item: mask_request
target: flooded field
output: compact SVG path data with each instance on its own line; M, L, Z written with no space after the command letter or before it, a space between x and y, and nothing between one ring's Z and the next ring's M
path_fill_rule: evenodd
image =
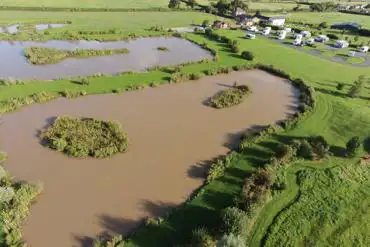
M70 100L58 99L46 104L27 106L16 112L3 115L3 122L0 126L0 149L8 153L9 159L4 165L16 178L32 182L42 181L45 189L31 209L31 214L26 220L24 230L24 239L33 247L65 247L86 245L92 237L102 232L125 234L139 223L146 216L161 216L170 208L178 205L184 201L192 191L202 184L207 161L219 155L225 154L238 144L241 132L256 126L266 125L288 117L294 112L298 101L298 92L285 80L258 70L233 72L227 75L207 77L195 82L166 85L156 88L120 94L94 95ZM129 151L104 160L71 158L42 146L38 135L39 131L60 114L120 121L129 138ZM204 105L205 99L230 86L236 81L250 86L252 93L243 103L232 108L217 110Z
M172 37L170 38L145 38L128 41L102 42L92 41L76 41L78 42L64 41L32 42L10 42L0 41L0 78L35 79L52 79L64 77L83 76L99 73L113 74L118 72L143 70L155 66L166 66L179 64L213 58L209 52L186 40ZM81 58L68 58L56 64L42 65L33 65L28 62L23 53L24 47L34 46L47 47L72 50L77 48L84 49L113 49L126 48L129 50L129 54ZM165 52L157 50L158 47L166 47L170 50Z

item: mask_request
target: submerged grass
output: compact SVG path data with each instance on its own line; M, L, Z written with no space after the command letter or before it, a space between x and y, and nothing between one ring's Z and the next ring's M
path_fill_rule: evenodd
M119 49L104 49L100 50L90 49L63 50L54 48L42 47L26 47L24 50L24 54L30 63L37 65L46 64L54 64L59 62L67 58L78 58L94 56L104 56L116 54L125 54L129 53L129 50L125 48Z
M48 147L75 157L84 157L91 156L97 158L106 158L120 152L122 153L126 151L128 147L128 142L126 134L123 132L120 124L115 122L97 120L90 118L77 118L65 116L57 118L53 124L42 133L42 138Z

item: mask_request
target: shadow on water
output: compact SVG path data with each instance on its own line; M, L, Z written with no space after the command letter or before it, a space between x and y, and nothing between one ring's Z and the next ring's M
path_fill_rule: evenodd
M58 118L55 116L51 117L50 117L45 120L45 124L42 128L37 130L35 136L39 141L39 142L41 145L45 145L47 143L42 139L41 134L42 136L42 131L47 128L51 126L55 121Z

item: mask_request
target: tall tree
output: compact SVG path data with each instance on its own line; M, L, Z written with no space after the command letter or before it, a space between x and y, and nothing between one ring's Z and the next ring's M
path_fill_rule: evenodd
M180 0L169 0L169 2L168 7L171 8L179 8L180 6L180 2L181 4Z

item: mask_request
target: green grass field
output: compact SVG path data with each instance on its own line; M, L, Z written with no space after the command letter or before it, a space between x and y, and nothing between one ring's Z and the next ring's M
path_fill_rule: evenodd
M358 100L347 96L350 87L359 75L370 76L370 68L357 68L328 61L284 46L272 40L266 39L246 40L242 31L219 30L220 34L239 41L241 50L252 51L256 61L248 62L230 51L225 44L212 41L201 35L189 34L190 39L207 45L218 50L220 59L209 63L186 65L180 71L184 73L198 73L211 68L252 63L270 64L285 71L291 76L301 78L314 88L317 101L314 111L293 129L255 144L242 153L236 153L231 166L224 175L205 186L202 193L185 205L176 210L158 226L143 227L126 244L130 247L152 247L154 242L158 246L164 247L187 243L193 229L202 225L209 226L216 225L220 210L233 204L233 198L240 192L246 175L265 163L274 151L277 143L317 135L323 135L331 146L332 155L321 162L297 162L287 168L287 189L273 197L262 209L253 228L249 235L248 246L277 246L284 240L284 246L369 246L368 232L370 231L369 196L369 166L358 167L359 156L365 152L352 159L341 157L347 140L357 134L362 140L370 137L370 110L369 106L370 88L367 84ZM141 28L152 26L154 21L167 27L188 25L193 21L199 22L212 16L195 13L148 13L123 13L68 13L18 12L14 11L0 16L0 22L11 23L19 21L59 20L70 18L73 23L68 29L91 29L124 28L137 31ZM89 94L107 93L134 85L148 85L153 82L166 83L170 74L162 71L91 78L89 85L80 85L67 80L52 82L34 82L23 85L0 86L0 101L7 100L13 97L23 97L43 91L55 95L64 90L82 90ZM312 20L319 23L310 13L296 13ZM336 90L337 83L344 83L344 89ZM325 13L331 21L332 13Z
M292 13L288 13L288 21L294 21L312 23L319 24L322 22L326 22L330 25L331 24L345 22L355 22L361 24L363 27L370 28L370 21L368 16L363 15L359 15L347 14L336 12L323 13L307 12L296 12Z
M166 27L179 27L188 26L194 23L200 24L204 19L213 20L217 17L205 13L193 12L122 12L124 13L110 12L97 13L77 12L55 12L11 11L0 11L0 24L21 23L30 23L45 22L50 23L57 21L72 21L72 24L66 28L70 30L106 30L110 28L118 28L130 30L142 30L157 25L162 25ZM51 30L55 32L59 30Z
M150 8L167 7L169 0L107 0L59 0L55 1L51 0L0 0L0 6L8 6L31 7L68 7L72 8L76 7L81 8ZM200 0L196 2L203 4L207 4L209 2L206 0Z

